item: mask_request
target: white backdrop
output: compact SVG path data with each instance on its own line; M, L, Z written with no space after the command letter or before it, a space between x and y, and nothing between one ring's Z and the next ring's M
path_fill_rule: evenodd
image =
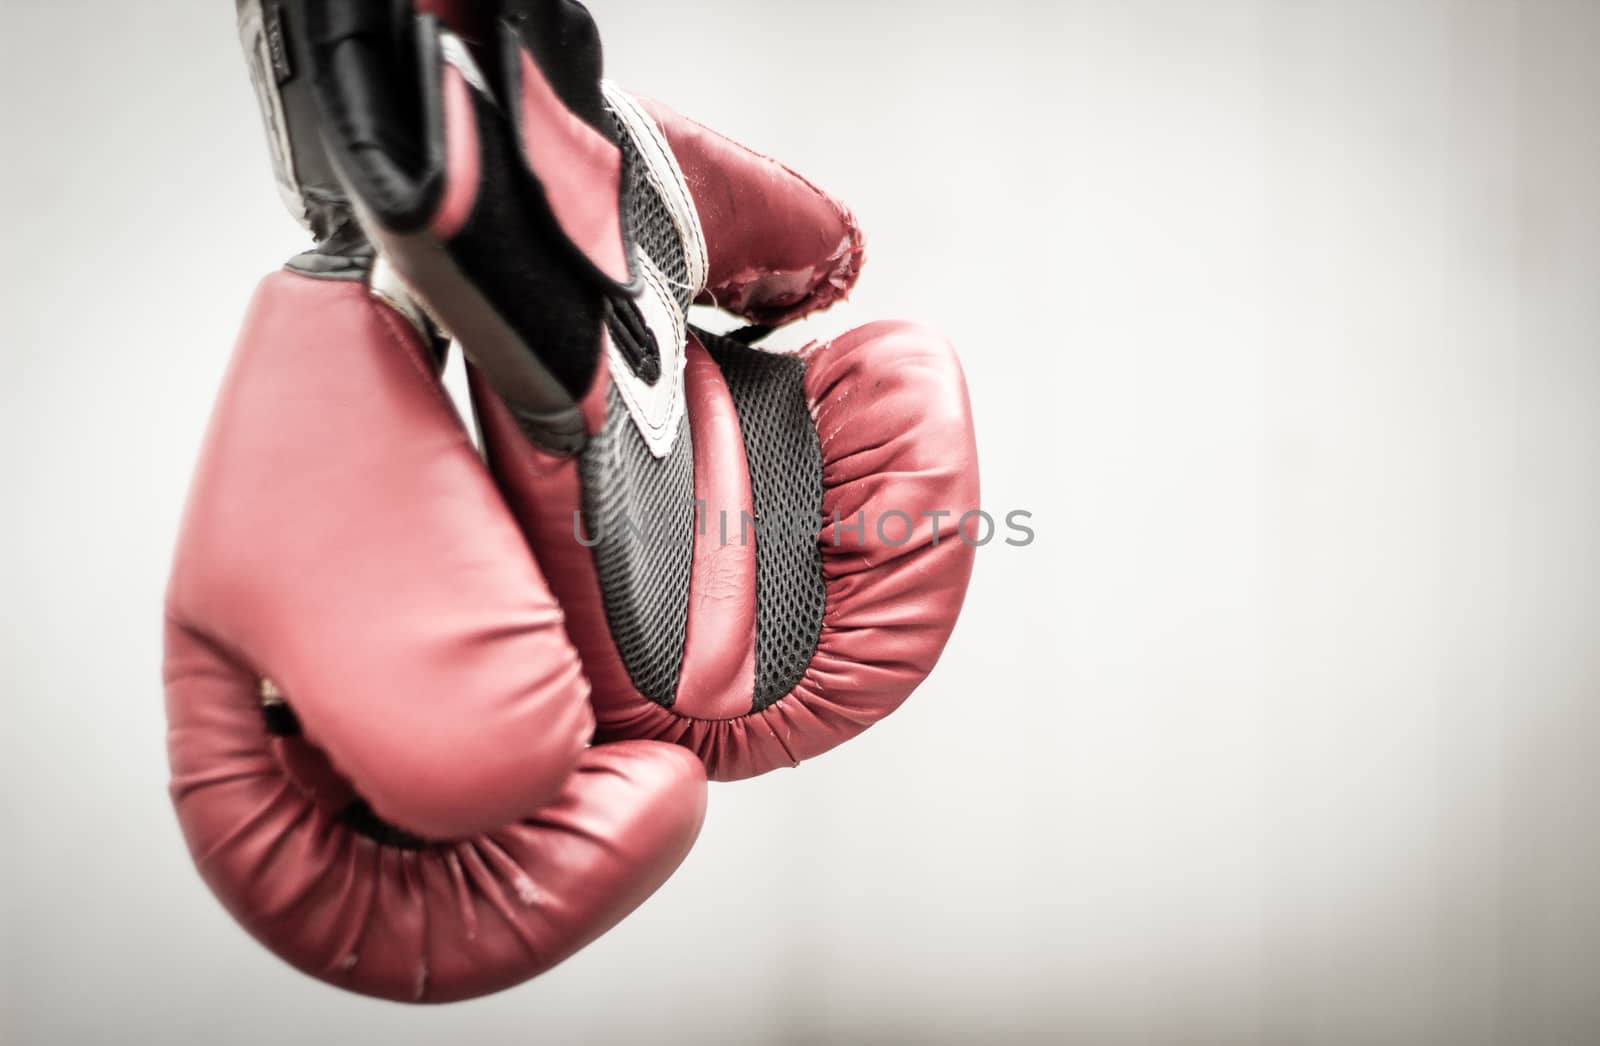
M703 840L674 880L622 927L545 979L487 1001L423 1012L346 996L288 970L235 927L193 873L166 799L158 624L166 561L209 404L253 283L303 244L278 204L226 0L4 0L4 323L5 571L0 627L6 693L3 1041L20 1043L667 1043L1068 1041L1092 1044L1575 1044L1600 1038L1600 3L1580 2L763 3L596 0L614 76L786 160L855 205L871 255L858 295L805 330L814 337L878 315L913 315L948 329L965 355L978 420L987 505L1035 513L1036 544L982 552L966 615L938 671L899 715L832 755L756 782L714 787Z

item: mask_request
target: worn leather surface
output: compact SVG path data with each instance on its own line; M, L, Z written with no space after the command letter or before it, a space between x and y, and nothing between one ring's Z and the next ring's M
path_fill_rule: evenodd
M700 762L675 746L650 743L587 747L594 726L586 681L557 604L441 389L414 330L358 283L278 273L264 281L251 307L201 455L173 565L166 610L166 683L173 799L186 840L207 883L247 929L297 968L341 986L393 999L442 1002L498 990L547 969L607 929L656 889L679 864L698 832L705 805ZM391 826L428 840L415 847L380 841L338 815L358 797ZM283 695L303 729L301 738L269 735L261 706L262 679Z
M709 276L701 304L713 304L760 324L779 325L825 308L848 295L857 280L864 257L864 237L850 208L779 162L743 146L653 100L640 99L663 132L688 182L704 231L709 258Z
M689 338L685 376L686 407L695 454L694 487L697 509L684 654L674 711L679 716L713 720L735 718L749 711L756 674L756 540L745 524L754 514L749 470L735 406L718 366L697 339Z

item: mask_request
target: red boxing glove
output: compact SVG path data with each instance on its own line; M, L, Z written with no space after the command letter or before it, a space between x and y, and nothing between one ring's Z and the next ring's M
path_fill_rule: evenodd
M697 752L715 779L747 778L824 752L896 709L932 668L953 627L971 572L973 549L960 524L979 505L976 456L965 383L951 347L938 335L913 323L875 323L795 355L777 355L688 327L691 302L714 302L760 324L782 323L829 305L854 284L862 241L849 210L779 164L599 81L599 37L585 8L571 0L509 0L476 54L431 19L420 20L415 61L379 62L375 34L328 34L321 106L329 152L369 236L438 323L457 337L475 367L474 390L490 464L560 606L589 680L601 738L672 740ZM405 126L369 103L419 92L427 120Z
M850 291L862 261L862 237L850 210L791 171L654 103L639 103L614 88L607 93L631 160L655 160L640 189L646 213L670 213L672 237L655 237L667 279L648 281L643 295L665 363L661 380L645 394L635 376L613 362L604 423L577 458L556 456L523 437L485 380L476 383L476 399L492 466L567 615L569 631L590 675L601 737L673 740L698 752L715 780L747 778L824 753L896 709L933 667L954 625L970 576L974 549L958 530L962 515L979 505L977 459L964 379L949 342L924 326L893 322L871 324L795 355L779 355L684 326L689 300L711 301L757 324L781 324L826 307ZM672 400L654 425L647 405Z
M368 250L329 182L320 179L318 144L305 134L302 79L274 76L272 46L294 45L283 65L310 64L303 9L291 6L268 15L246 2L240 21L276 131L281 180L324 244L263 282L248 316L201 455L173 565L166 610L166 678L172 793L182 829L205 881L249 932L296 967L339 986L400 1001L448 1001L499 990L551 967L612 926L662 884L690 849L704 815L704 771L689 752L652 741L587 748L594 729L587 682L557 604L436 378L438 340Z

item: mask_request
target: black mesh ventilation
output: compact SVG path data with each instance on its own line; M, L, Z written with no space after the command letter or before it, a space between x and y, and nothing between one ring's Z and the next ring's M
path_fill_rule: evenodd
M672 452L660 460L651 454L615 385L608 394L606 427L583 451L581 466L588 541L598 542L592 550L610 627L620 656L636 689L646 698L667 708L673 704L683 656L693 545L694 507L692 443L686 418L681 421ZM624 123L617 120L627 182L624 219L630 239L673 286L681 309L687 310L691 301L686 258L677 227ZM620 336L617 317L612 317L613 337Z
M581 459L586 522L613 639L634 685L644 697L665 707L673 706L684 650L695 525L693 454L687 419L681 422L672 452L665 459L654 458L615 387L608 393L606 430L590 442ZM821 448L803 392L804 364L800 360L752 350L723 337L699 335L724 374L739 418L748 462L757 527L757 624L754 711L765 709L791 691L809 667L820 638L825 595L819 537L822 502ZM619 120L628 186L626 217L630 237L672 286L685 313L693 300L684 248L670 211L626 129Z
M821 632L825 598L820 541L823 484L820 442L803 391L804 362L796 358L753 350L728 339L696 331L722 372L737 411L748 461L757 529L757 589L756 686L753 711L765 709L788 693L799 682L813 658Z
M615 117L624 158L623 170L627 185L625 222L633 243L649 257L671 287L681 309L686 315L694 295L688 284L688 267L681 235L660 192L651 181L646 165L625 125Z
M587 542L598 542L592 550L610 626L619 654L637 690L648 699L669 708L673 702L684 650L693 539L694 511L692 443L686 418L681 421L674 448L665 459L655 459L629 414L625 403L614 385L608 395L606 429L584 449L581 460Z

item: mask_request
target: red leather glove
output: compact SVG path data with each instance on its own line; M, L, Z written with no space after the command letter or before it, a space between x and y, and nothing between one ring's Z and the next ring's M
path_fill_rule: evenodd
M324 244L264 281L249 312L206 439L175 555L166 607L166 684L172 793L182 829L205 881L243 926L284 959L331 984L391 999L438 1002L496 991L545 970L602 933L654 892L687 854L703 819L705 788L701 764L678 746L647 742L587 747L594 729L586 678L556 602L435 376L437 339L361 240L302 121L305 80L273 76L269 32L294 46L288 61L311 69L303 8L287 7L270 31L257 6L245 4L240 22L277 130L281 181Z
M580 456L561 456L524 437L487 380L474 385L490 462L567 616L569 633L582 656L602 737L670 739L699 753L714 780L747 778L821 754L895 710L932 669L953 628L970 576L975 549L959 532L961 516L979 505L978 470L970 410L960 366L948 341L925 326L903 322L874 323L788 356L684 327L689 299L714 303L759 325L781 324L824 308L850 292L862 261L862 236L849 209L786 168L656 104L609 90L626 157L649 171L640 187L645 214L671 213L670 235L649 237L668 279L647 281L644 296L664 358L662 379L646 392L619 359L595 383L607 386L605 415ZM671 401L654 423L648 404Z
M951 632L970 576L974 545L961 534L963 516L978 507L977 463L965 382L949 344L914 323L875 323L794 356L772 354L686 326L691 301L714 302L762 325L783 322L827 306L850 289L861 263L861 237L848 210L792 172L670 112L600 83L599 36L585 8L571 0L506 0L475 53L430 18L417 23L420 42L403 61L382 61L384 34L347 28L325 37L320 105L329 152L369 236L438 323L457 337L475 366L474 388L489 461L563 612L590 682L600 737L666 739L695 750L715 779L745 778L822 753L894 710L932 668ZM424 119L409 122L370 102L421 93Z

